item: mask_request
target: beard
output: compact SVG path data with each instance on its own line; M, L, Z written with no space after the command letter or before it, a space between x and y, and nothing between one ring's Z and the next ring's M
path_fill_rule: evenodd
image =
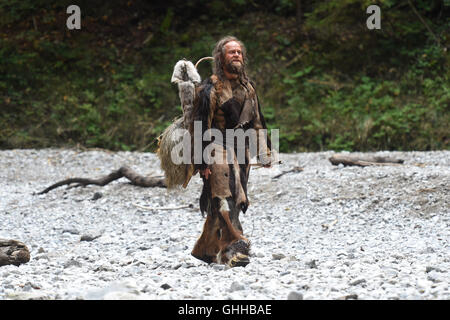
M244 73L245 67L243 63L241 62L231 61L225 64L225 70L230 73L232 74L236 74L240 76Z

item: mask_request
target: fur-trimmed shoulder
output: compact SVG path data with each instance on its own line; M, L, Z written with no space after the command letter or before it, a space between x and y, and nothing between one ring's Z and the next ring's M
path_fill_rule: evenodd
M210 80L211 78L212 83L214 86L216 93L219 94L222 92L223 86L223 82L215 75L211 75Z
M253 80L249 80L248 83L249 83L251 88L256 95L256 86L254 81Z

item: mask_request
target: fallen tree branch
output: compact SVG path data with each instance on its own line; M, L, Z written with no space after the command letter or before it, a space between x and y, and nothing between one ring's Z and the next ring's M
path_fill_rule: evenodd
M400 159L396 159L387 157L373 156L374 157L368 156L362 157L356 156L338 155L334 155L328 159L333 165L337 165L342 164L345 166L361 166L361 167L377 165L398 165L403 164L404 160Z
M256 169L264 168L264 165L261 163L249 163L250 167L254 167ZM270 163L271 167L273 165L278 165L282 164L282 162L280 159L279 161L275 161Z
M296 166L298 167L293 167L292 169L287 171L283 171L283 172L273 177L272 179L277 179L286 174L289 173L296 172L294 173L300 172L304 170L302 167L300 167Z
M150 207L144 206L134 203L133 204L133 205L141 209L146 210L176 210L180 209L193 208L193 204L186 205L182 206L174 207Z
M84 187L88 185L93 185L104 186L115 180L120 178L125 177L130 180L131 184L142 187L160 187L165 188L166 186L165 182L163 178L153 177L145 177L138 174L127 166L123 166L118 170L114 171L108 175L98 179L76 178L70 178L56 183L50 186L42 191L38 193L38 195L47 193L52 190L61 186L68 185L76 183L76 185L70 187Z

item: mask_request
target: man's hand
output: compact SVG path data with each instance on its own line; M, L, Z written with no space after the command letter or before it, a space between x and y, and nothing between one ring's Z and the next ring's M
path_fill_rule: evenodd
M279 155L277 151L275 150L271 150L270 155L271 156L265 156L265 154L262 154L260 158L260 162L264 168L272 168L272 165L275 164L280 164L281 162L279 159Z
M206 180L208 180L210 173L211 175L211 170L208 168L207 168L203 170L200 170L200 175L205 177Z

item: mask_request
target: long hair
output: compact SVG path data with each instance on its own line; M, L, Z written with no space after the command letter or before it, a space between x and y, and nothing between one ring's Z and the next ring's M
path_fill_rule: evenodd
M241 46L243 59L243 64L242 73L239 74L239 77L246 82L248 81L248 77L246 73L247 59L247 54L245 46L240 40L233 36L226 36L218 41L215 46L213 50L212 55L214 59L213 68L213 74L219 77L220 80L226 80L225 75L223 70L225 61L224 62L225 50L225 46L228 42L235 41Z

